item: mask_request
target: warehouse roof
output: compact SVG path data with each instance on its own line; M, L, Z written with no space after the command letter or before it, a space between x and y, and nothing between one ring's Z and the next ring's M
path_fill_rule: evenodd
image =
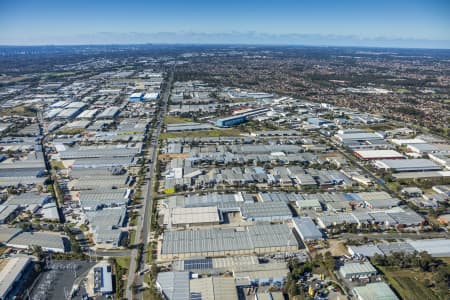
M384 282L373 282L375 283L370 283L364 286L359 286L354 288L354 292L359 298L357 299L366 300L370 300L374 299L381 300L397 300L399 299L389 286Z
M50 195L46 194L24 193L17 195L13 195L7 199L7 201L3 204L8 205L17 205L21 206L34 205L42 205L48 201L51 197Z
M189 131L204 130L208 130L213 128L212 125L208 124L204 124L191 122L190 122L185 123L169 124L168 123L166 131L168 132L183 131Z
M450 240L448 239L428 239L426 240L420 240L410 241L409 243L413 248L419 252L423 251L427 251L430 255L440 257L450 257Z
M6 299L7 295L15 281L19 279L24 270L31 261L31 257L11 257L6 260L6 265L1 269L0 274L0 299Z
M280 246L286 246L289 240L291 246L295 245L296 241L287 225L285 224L277 224L273 225L265 224L258 224L253 226L236 228L226 228L220 229L216 228L197 230L169 231L165 231L161 252L165 254L190 253L228 251L243 250L249 250L257 248L273 247Z
M352 246L348 246L349 253L352 254L356 254L363 255L368 257L372 257L376 254L384 255L382 254L384 254L376 245L370 244L366 244L368 245Z
M395 212L388 212L388 215L394 219L398 224L409 225L417 225L423 222L425 220L420 215L413 211L397 211Z
M358 156L363 159L371 159L396 158L404 158L403 155L396 151L392 150L358 150L354 153Z
M380 135L380 134L368 132L360 132L356 133L351 133L337 134L336 137L342 141L347 140L366 140L381 139L384 137Z
M0 243L4 243L11 239L15 236L22 232L22 229L13 227L1 226L0 227Z
M276 217L291 217L292 213L288 206L285 202L261 202L249 203L247 202L242 204L241 211L243 218L249 218Z
M323 238L322 234L314 223L312 219L309 217L302 217L300 218L293 218L294 223L294 227L300 236L304 241L309 240L318 240Z
M219 217L217 207L209 206L211 207L194 207L192 208L176 207L171 210L171 222L173 225L186 224L212 223L219 223Z
M377 273L377 270L373 267L371 263L367 261L363 261L365 262L354 262L346 263L342 266L340 268L340 273L346 277L360 274L371 273Z
M354 216L353 214L349 213L337 213L339 214L328 215L324 215L317 218L319 222L322 225L326 227L337 224L341 224L345 223L350 224L354 224L358 223L358 221Z
M441 168L440 166L428 159L403 159L401 160L377 160L375 163L376 166L380 168L393 169L399 171L403 171L426 170L440 170Z
M234 279L230 277L226 278L222 277L208 277L206 278L194 279L190 280L190 286L191 300L204 300L208 299L221 300L229 300L238 299L237 291Z
M163 273L158 273L156 281L162 292L168 300L181 300L190 299L189 274L189 272L161 272Z
M294 202L299 200L303 200L303 199L302 195L294 193L278 192L263 192L265 193L260 193L258 194L260 198L261 198L263 202L277 201L288 202Z
M410 253L414 252L415 249L408 243L404 242L394 242L390 243L385 243L379 244L377 245L380 250L386 255L390 255L395 252L401 252Z
M22 232L8 241L7 245L11 247L23 248L27 248L32 245L41 246L44 251L49 251L64 252L65 248L64 243L62 237L58 234L39 232Z

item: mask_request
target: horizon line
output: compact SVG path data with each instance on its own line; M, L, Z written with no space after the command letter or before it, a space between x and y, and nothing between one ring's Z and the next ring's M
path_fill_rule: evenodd
M20 44L0 44L0 47L40 47L68 47L91 46L142 46L146 45L165 46L248 46L288 47L304 47L327 48L331 47L336 48L360 48L383 49L399 49L422 50L450 50L450 47L423 47L401 46L381 46L359 45L353 45L349 44L345 45L325 44L281 43L227 43L225 42L221 43L191 42L193 43L179 42L160 42L124 43L119 42L115 43L85 43L63 44L54 43Z

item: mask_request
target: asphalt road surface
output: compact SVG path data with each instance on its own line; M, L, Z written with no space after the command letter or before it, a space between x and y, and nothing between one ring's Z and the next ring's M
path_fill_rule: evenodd
M144 275L139 273L146 268L145 263L145 249L148 242L151 224L152 210L153 205L152 201L153 195L152 186L153 186L152 182L155 166L155 162L157 159L159 138L162 128L164 117L166 113L169 96L173 79L173 73L171 71L168 82L162 96L160 109L157 116L156 123L156 127L154 127L149 152L151 161L148 166L148 171L146 175L149 179L144 190L144 204L140 212L140 218L137 225L135 241L140 241L141 247L143 247L142 252L143 254L139 262L137 263L138 249L133 249L131 253L131 258L128 279L128 286L126 290L126 298L130 300L133 299L142 299L143 295L140 291L133 297L134 292L132 287L135 282L137 286L142 286L144 279Z

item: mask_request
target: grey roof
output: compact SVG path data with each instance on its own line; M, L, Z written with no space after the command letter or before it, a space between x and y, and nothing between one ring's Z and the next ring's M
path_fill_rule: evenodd
M184 198L184 206L187 207L212 206L222 203L229 202L235 202L236 200L236 195L234 194L223 194L213 193L209 193L201 196L197 195L191 195L187 197Z
M397 224L396 220L394 219L386 213L384 212L370 212L369 215L373 218L373 222L376 223L382 223L386 224L393 225Z
M360 132L356 133L350 133L338 134L336 135L339 139L344 140L372 140L380 139L384 138L380 135L376 133L366 132Z
M423 222L424 218L420 216L420 215L413 211L401 211L397 212L389 212L388 215L394 219L398 224L409 225L417 225Z
M91 225L92 230L94 235L94 240L98 243L104 243L108 242L114 245L118 245L122 236L122 232L121 228L124 224L125 219L126 215L126 207L115 207L96 211L90 211L85 213Z
M389 285L384 282L373 282L375 283L370 283L364 286L360 286L354 287L354 291L357 296L362 300L397 300L399 299L389 286Z
M183 272L168 272L158 273L156 281L160 287L163 294L168 300L183 300L190 299L189 274L189 272Z
M394 243L379 244L377 245L380 250L386 255L390 255L394 252L400 252L411 253L415 251L415 250L409 243L403 242L392 242Z
M297 243L290 230L286 224L277 224L273 225L267 224L258 224L245 228L226 228L220 229L216 228L197 230L169 231L165 231L163 241L161 252L165 254L191 253L229 251L244 250L252 250L256 248L275 247L286 246L289 238L290 246L296 245Z
M345 223L350 224L357 224L358 220L355 218L353 214L349 213L341 213L337 214L329 215L324 215L317 218L323 223L323 225L326 227L337 224L341 224Z
M112 147L108 147L98 148L89 148L73 149L69 149L65 151L60 152L61 159L66 159L89 158L95 158L116 157L129 157L133 156L138 153L139 153L140 149L136 147L137 148L124 148Z
M213 129L213 126L209 124L205 124L190 122L186 123L170 124L169 125L168 123L166 131L169 132L183 131L187 131L206 130Z
M382 160L376 161L376 164L379 164L383 166L386 166L397 171L404 171L425 170L439 170L442 168L441 167L432 161L428 159L410 159L402 160L404 159L400 160Z
M292 217L292 213L288 206L285 202L256 202L254 203L243 203L241 209L242 217L250 219L254 219L266 217L279 217L288 218Z
M302 195L293 193L279 192L265 192L263 193L259 193L259 195L264 202L276 201L289 202L294 202L299 200L303 200L303 199Z
M368 244L369 245L352 246L348 246L349 250L350 253L363 255L368 257L372 257L376 254L384 255L382 254L384 254L376 245Z
M16 256L18 257L12 257L5 259L5 263L0 271L0 299L14 299L9 297L8 298L8 294L14 286L14 283L20 279L25 269L31 261L31 257L28 256L24 257Z
M14 247L16 246L20 248L26 248L29 246L34 245L41 246L45 250L49 250L64 251L65 248L62 237L58 234L39 232L22 232L15 236L7 242L7 245Z
M423 251L427 251L430 255L440 257L450 257L450 239L429 239L425 240L420 240L410 241L409 243L413 248L419 252Z
M22 232L22 229L14 227L0 226L0 243L4 243L11 239L15 236Z
M290 246L297 245L297 242L291 230L287 225L283 224L277 224L273 225L267 224L259 224L254 226L250 226L248 229L249 236L254 248L278 247L283 246L289 245Z
M299 218L293 218L294 223L294 227L297 231L303 241L310 240L318 240L323 238L322 234L313 221L310 217L303 217Z
M354 262L346 263L342 266L340 267L339 272L345 277L357 276L362 274L364 275L368 273L371 273L376 274L377 270L373 267L371 263L367 261L363 261L365 262Z
M13 195L7 199L7 201L3 204L8 205L17 205L21 206L36 205L41 205L43 204L51 198L51 196L47 194L24 193L17 195Z

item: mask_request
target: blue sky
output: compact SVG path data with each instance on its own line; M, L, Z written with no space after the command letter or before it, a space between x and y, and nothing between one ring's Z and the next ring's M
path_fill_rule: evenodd
M233 42L233 36L245 41L246 36L251 35L250 42L261 40L268 43L274 36L285 37L279 42L292 40L296 43L300 43L304 35L314 36L326 43L328 37L333 35L330 44L336 43L341 36L343 41L358 41L363 44L366 40L384 47L384 40L412 40L417 46L430 47L438 41L443 45L450 45L450 0L377 0L371 1L365 0L305 1L261 0L257 1L233 0L221 1L217 0L201 1L192 0L172 1L69 0L0 0L0 44L77 44L89 43L160 42L186 42L194 35L193 42L211 39L213 41ZM258 34L264 34L264 39L254 36Z

